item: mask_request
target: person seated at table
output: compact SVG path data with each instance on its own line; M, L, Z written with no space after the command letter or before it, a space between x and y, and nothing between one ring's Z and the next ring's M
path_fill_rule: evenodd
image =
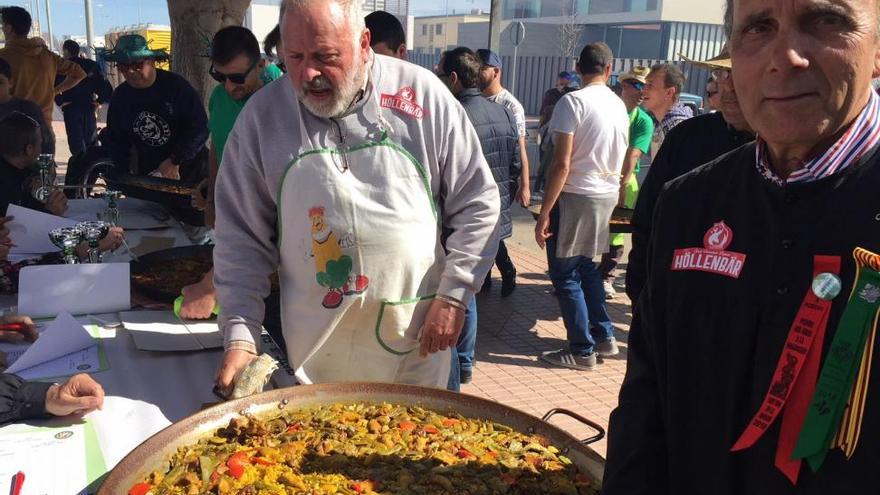
M65 382L61 384L46 382L28 382L15 374L0 374L0 425L23 420L73 415L81 416L102 408L105 394L102 386L87 374L78 374L71 377Z
M36 326L29 316L8 315L0 317L0 342L9 343L13 343L34 342L39 336ZM19 325L19 329L6 329L4 325ZM2 358L0 358L0 364L4 364Z
M196 184L207 176L207 150L205 146L209 134L206 114L201 98L189 82L180 75L157 68L155 62L169 59L166 51L149 49L146 41L141 35L125 35L119 39L114 49L107 54L106 60L115 64L125 80L114 92L109 105L106 141L114 167L110 174L153 175L168 179L176 179L189 184Z
M39 185L38 173L35 165L41 152L42 140L41 125L31 117L22 112L12 112L0 120L0 152L0 212L5 212L11 203L28 208L61 216L67 211L67 198L59 188L51 191L45 204L34 198L34 192Z

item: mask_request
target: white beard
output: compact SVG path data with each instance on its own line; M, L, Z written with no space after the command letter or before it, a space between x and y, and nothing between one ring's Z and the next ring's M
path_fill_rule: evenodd
M322 102L318 102L311 100L305 88L296 91L298 98L307 109L316 116L323 118L334 118L342 115L349 107L363 86L366 78L367 64L358 63L358 70L351 72L343 81L339 88L333 90L333 95L328 101Z

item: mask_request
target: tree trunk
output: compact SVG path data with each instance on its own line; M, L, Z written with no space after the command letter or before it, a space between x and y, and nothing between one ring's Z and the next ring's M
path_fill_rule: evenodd
M199 93L207 107L207 100L215 83L208 73L209 65L210 42L216 32L223 27L242 24L245 13L252 0L167 0L172 33L171 69L188 80Z

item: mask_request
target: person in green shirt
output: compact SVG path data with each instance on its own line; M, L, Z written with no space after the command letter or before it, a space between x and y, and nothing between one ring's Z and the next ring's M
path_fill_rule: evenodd
M629 145L621 172L618 207L634 208L639 188L637 178L641 156L649 153L654 127L654 122L650 115L640 107L647 76L651 69L637 66L618 77L622 87L621 98L624 102L630 118ZM599 268L603 281L606 298L611 299L616 293L613 284L616 269L624 251L624 234L613 234L611 238L611 245L608 253L603 254Z
M206 225L214 227L214 208L213 193L219 166L222 162L223 149L236 120L249 98L266 84L284 75L278 67L262 58L258 41L251 31L241 26L229 26L218 31L212 41L210 75L219 83L210 95L208 109L209 113L208 126L210 133L209 177L194 199L194 205L204 207ZM181 318L202 319L211 317L216 305L213 282L213 269L198 283L184 287L180 313Z

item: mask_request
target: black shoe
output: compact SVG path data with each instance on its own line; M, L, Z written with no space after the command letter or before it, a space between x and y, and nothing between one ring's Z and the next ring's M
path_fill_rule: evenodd
M516 287L516 272L512 272L514 273L502 276L502 280L501 295L502 298L507 297L515 291Z
M479 292L480 294L484 294L488 293L491 289L492 283L491 275L487 275Z
M471 382L472 380L472 370L469 370L464 369L460 370L460 384L466 384Z

